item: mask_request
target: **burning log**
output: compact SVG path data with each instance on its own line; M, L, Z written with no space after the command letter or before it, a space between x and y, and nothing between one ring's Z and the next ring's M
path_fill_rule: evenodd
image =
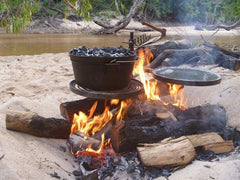
M234 150L234 148L233 141L231 140L223 142L217 142L204 145L203 148L204 151L209 150L213 151L216 154L224 153L228 153Z
M191 162L194 158L196 154L196 153L193 146L190 141L187 137L184 136L176 139L173 139L159 143L149 144L143 144L142 143L143 147L137 147L138 152L141 160L145 166L155 167L157 168L161 168L164 166L174 166L185 165Z
M168 118L164 119L159 118L154 115L150 116L140 116L132 117L126 121L121 122L120 125L116 124L112 129L112 146L116 152L122 152L134 149L138 143L155 143L168 137L178 137L182 136L202 133L207 132L222 132L225 127L227 118L226 112L222 106L218 105L205 105L203 106L199 106L185 110L185 111L175 108L175 112L173 109L171 112L176 117L177 121L172 120L170 116Z
M46 118L38 115L38 114L31 112L10 111L6 113L6 128L10 130L18 131L30 134L35 136L51 138L60 138L67 139L70 133L71 126L71 122L67 120L63 119L51 118Z
M91 146L93 149L97 149L99 146L101 142L101 141L92 137L89 137L78 131L79 132L76 132L69 137L67 141L67 145L70 150L73 150L71 151L75 154L78 151L84 150L91 145Z
M104 101L106 100L98 100L89 98L85 98L85 99L75 101L65 102L60 104L60 112L63 117L71 121L73 120L73 116L74 114L79 112L80 110L86 113L87 113L94 103L96 101L98 101L98 107L97 105L95 113L98 113L103 112L104 108Z

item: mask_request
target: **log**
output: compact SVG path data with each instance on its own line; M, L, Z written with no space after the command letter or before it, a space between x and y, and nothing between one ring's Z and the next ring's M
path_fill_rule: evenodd
M74 154L78 152L78 151L82 151L86 149L90 144L92 148L96 150L99 146L101 142L101 140L95 139L96 138L86 136L82 133L78 131L76 132L69 137L67 141L67 145L70 151L72 151Z
M163 143L147 144L143 144L143 147L137 147L138 152L141 160L144 165L150 167L163 168L161 167L168 166L178 166L185 165L191 162L194 158L196 154L195 150L193 146L187 137L183 136L182 137L175 139L173 139Z
M213 151L215 154L228 153L234 150L234 148L233 141L231 140L223 142L216 142L204 145L203 148L204 151L209 150Z
M32 112L12 111L8 111L6 115L6 128L9 130L19 131L22 132L36 136L41 137L54 138L58 138L67 139L70 134L71 124L71 122L67 120L63 119L51 118L46 118L38 115L38 114Z
M72 121L73 120L73 116L74 114L79 112L80 111L85 112L83 113L87 114L90 112L88 112L94 103L94 102L98 101L98 105L95 111L95 114L99 114L99 113L103 112L104 108L104 104L105 100L98 100L89 98L85 98L85 99L75 101L65 102L60 104L60 112L62 116L68 120Z
M202 48L196 48L192 49L167 49L160 53L150 64L151 69L159 67L157 66L164 65L162 64L165 59L168 59L168 61L165 61L164 66L178 66L185 63L188 60L193 57L198 57L202 54L206 54L205 53Z
M195 147L203 146L208 144L215 143L219 143L224 142L224 141L221 136L214 132L210 132L212 133L207 133L194 135L186 136L190 141L193 145Z
M121 123L121 126L114 126L112 129L112 144L116 152L125 152L134 149L138 143L155 143L169 137L177 137L190 135L197 134L201 134L209 132L223 132L226 125L227 117L225 109L219 105L206 105L190 108L184 111L177 108L169 110L174 116L178 121L173 121L171 116L162 119L155 116L155 114L153 115L145 114L131 117L127 120Z
M153 54L155 58L165 50L168 49L190 49L188 48L192 47L192 43L188 40L184 39L180 40L172 41L167 41L156 45L152 45L148 46Z

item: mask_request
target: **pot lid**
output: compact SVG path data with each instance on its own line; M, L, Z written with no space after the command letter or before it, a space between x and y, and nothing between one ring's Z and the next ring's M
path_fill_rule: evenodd
M211 71L198 69L194 68L178 67L163 67L161 68L157 68L152 70L153 76L156 79L161 81L166 82L177 84L187 85L192 86L207 86L219 84L221 81L221 76L218 74Z

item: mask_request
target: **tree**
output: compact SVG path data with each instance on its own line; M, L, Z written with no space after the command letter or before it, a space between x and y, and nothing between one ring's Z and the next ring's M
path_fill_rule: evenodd
M32 14L36 12L37 10L38 5L38 1L34 0L10 0L12 1L6 0L1 0L0 3L0 12L1 10L0 24L1 26L6 28L7 32L14 32L14 33L22 31L24 28L30 25L30 21L32 20Z

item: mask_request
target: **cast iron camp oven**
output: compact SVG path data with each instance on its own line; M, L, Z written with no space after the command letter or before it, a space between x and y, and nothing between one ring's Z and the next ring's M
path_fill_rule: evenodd
M135 61L137 60L135 52L128 50L124 49L127 53L115 52L111 52L104 54L95 53L98 55L90 54L77 53L77 48L70 50L69 53L73 68L74 75L76 83L80 86L84 88L101 91L112 90L117 90L125 88L129 85L132 77L132 73ZM108 49L114 49L112 46ZM90 51L89 50L88 48L86 52ZM95 49L90 49L91 50Z

